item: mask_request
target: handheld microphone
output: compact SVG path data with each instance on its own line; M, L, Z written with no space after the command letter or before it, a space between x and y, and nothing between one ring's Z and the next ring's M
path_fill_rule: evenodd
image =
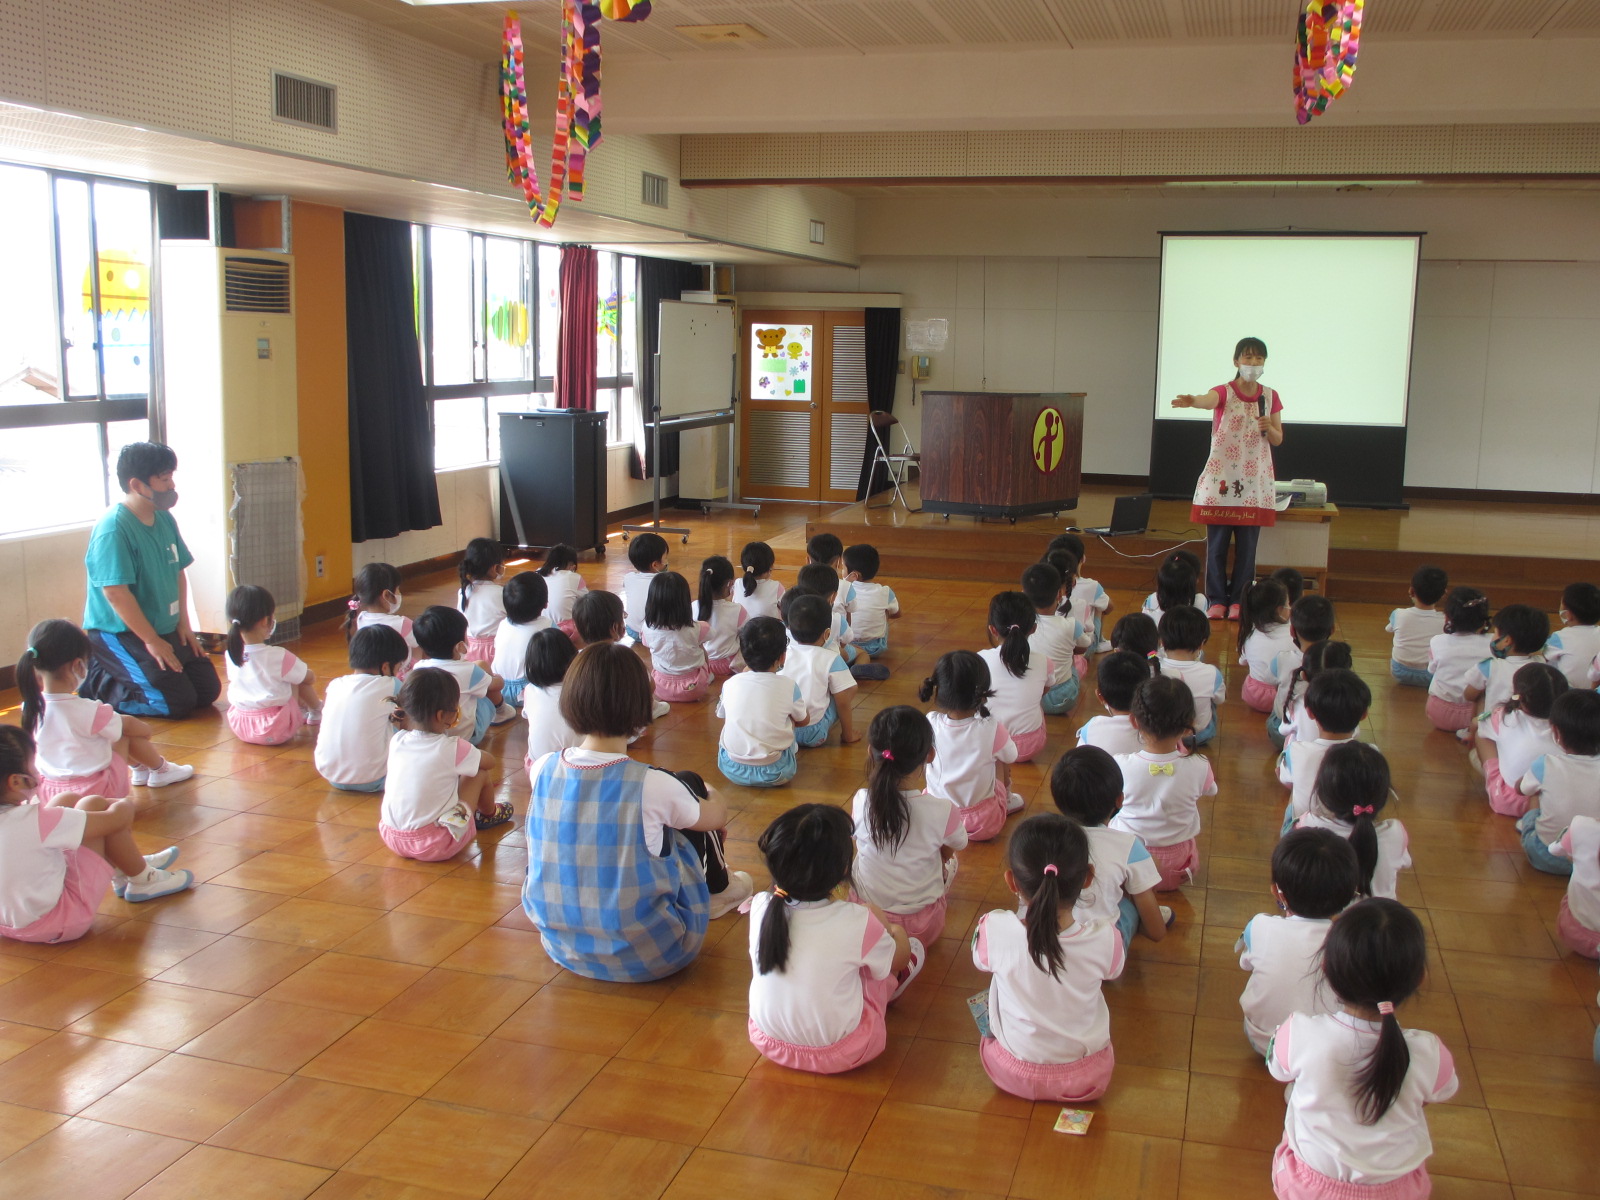
M1258 398L1258 416L1264 418L1267 414L1264 388ZM1263 430L1261 437L1267 436Z

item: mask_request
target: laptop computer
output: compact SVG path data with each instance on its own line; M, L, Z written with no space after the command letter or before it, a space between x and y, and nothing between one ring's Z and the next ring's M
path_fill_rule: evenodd
M1084 529L1082 532L1102 536L1137 535L1147 531L1153 500L1150 494L1135 496L1119 497L1115 499L1109 526Z

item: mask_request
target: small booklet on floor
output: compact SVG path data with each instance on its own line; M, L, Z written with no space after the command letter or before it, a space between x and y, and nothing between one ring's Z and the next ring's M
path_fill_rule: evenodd
M990 994L986 990L968 998L967 1003L981 1037L991 1037L988 1003Z
M1063 1108L1060 1113L1054 1125L1054 1131L1074 1135L1086 1135L1094 1115L1092 1111Z

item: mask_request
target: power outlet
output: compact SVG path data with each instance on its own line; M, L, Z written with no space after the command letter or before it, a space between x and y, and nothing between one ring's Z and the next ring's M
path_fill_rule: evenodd
M315 577L320 578L325 577L325 565L324 556L318 555L314 559L315 565Z

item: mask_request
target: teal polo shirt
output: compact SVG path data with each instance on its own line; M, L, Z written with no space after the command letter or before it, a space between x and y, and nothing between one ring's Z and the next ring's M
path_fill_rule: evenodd
M85 559L88 588L83 627L109 633L122 633L128 628L104 596L102 589L109 586L127 586L156 634L172 634L179 625L180 573L194 561L170 512L156 511L153 524L147 527L125 504L114 504L95 524Z

